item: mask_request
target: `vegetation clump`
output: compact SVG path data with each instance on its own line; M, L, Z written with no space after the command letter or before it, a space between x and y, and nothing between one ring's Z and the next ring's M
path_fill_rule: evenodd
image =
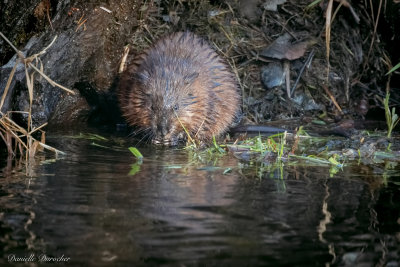
M40 59L40 58L54 42L56 38L55 36L53 40L47 47L40 52L31 56L27 57L20 51L0 32L0 36L14 49L18 56L9 77L0 102L0 135L5 145L6 145L9 157L15 156L19 153L25 156L26 162L35 156L36 152L45 149L52 151L57 154L62 154L63 152L45 144L45 132L41 129L47 125L46 123L37 127L33 127L32 122L32 107L35 76L38 74L54 86L61 88L69 93L74 94L74 92L50 79L43 71L43 64ZM23 64L25 69L26 84L28 89L29 99L29 111L9 111L3 112L1 111L16 69L19 64ZM28 117L26 126L22 126L15 122L11 116L16 113L22 114ZM34 137L36 133L40 133L40 140Z

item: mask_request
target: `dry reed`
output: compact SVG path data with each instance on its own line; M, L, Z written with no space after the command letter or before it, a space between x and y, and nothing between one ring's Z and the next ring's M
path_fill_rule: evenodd
M63 152L45 144L45 131L41 130L48 124L46 123L34 128L32 121L32 104L34 96L34 85L35 75L38 74L52 85L60 88L74 95L73 91L55 82L46 75L43 71L43 64L40 58L54 43L57 37L56 35L52 42L44 49L40 52L26 58L0 31L0 36L14 49L18 57L10 74L0 102L0 135L6 146L9 156L15 156L19 153L25 156L26 162L35 156L37 152L46 149L53 152L57 155L60 154L64 154ZM20 63L24 64L26 79L26 84L28 89L29 99L29 111L9 111L3 112L1 111L8 93L9 89L17 67ZM28 118L26 127L21 126L12 119L12 114L16 113L26 114ZM33 137L34 133L36 136L38 131L40 134L40 141Z

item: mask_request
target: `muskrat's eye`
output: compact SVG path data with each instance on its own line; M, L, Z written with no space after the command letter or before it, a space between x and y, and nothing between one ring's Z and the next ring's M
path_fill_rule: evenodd
M148 101L147 102L146 100L145 105L149 110L154 111L154 106L152 102Z
M178 103L177 105L176 103L173 107L174 112L175 111L178 111L179 109Z

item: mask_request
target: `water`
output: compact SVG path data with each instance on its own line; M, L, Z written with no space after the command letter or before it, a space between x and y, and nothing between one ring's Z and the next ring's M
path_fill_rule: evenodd
M139 148L146 158L139 166L131 153L114 142L106 143L108 148L100 147L97 141L56 136L49 141L69 154L63 158L54 160L50 154L38 159L27 175L24 166L15 161L3 164L0 182L0 240L1 250L0 265L29 263L35 265L57 259L71 266L324 266L399 266L400 216L400 179L399 168L385 169L381 166L349 166L330 178L329 168L312 166L286 166L282 169L269 167L269 171L261 172L260 166L241 163L234 157L224 157L215 165L194 160L187 151L174 149ZM231 171L223 174L230 167Z

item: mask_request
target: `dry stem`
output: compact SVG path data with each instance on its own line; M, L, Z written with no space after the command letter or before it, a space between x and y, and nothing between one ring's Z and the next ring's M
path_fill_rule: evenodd
M18 57L10 74L0 102L0 135L7 147L9 155L15 156L18 148L22 154L25 151L26 162L33 158L37 151L44 149L52 151L57 154L63 154L63 152L45 144L45 132L41 130L47 123L35 128L32 125L32 107L34 83L34 74L37 73L52 85L60 88L74 95L73 91L55 82L46 75L43 71L43 65L39 57L45 53L54 43L57 37L56 35L51 43L44 49L40 52L26 58L0 31L0 36L14 49L18 56ZM1 110L3 106L18 64L24 63L26 77L26 81L29 97L29 112L19 111L8 111L4 114ZM28 123L26 129L12 120L11 115L13 113L22 113L28 115ZM41 131L42 141L37 140L31 135L37 131ZM36 66L33 62L40 64L40 69ZM34 70L29 74L29 68ZM13 150L13 142L15 146Z

